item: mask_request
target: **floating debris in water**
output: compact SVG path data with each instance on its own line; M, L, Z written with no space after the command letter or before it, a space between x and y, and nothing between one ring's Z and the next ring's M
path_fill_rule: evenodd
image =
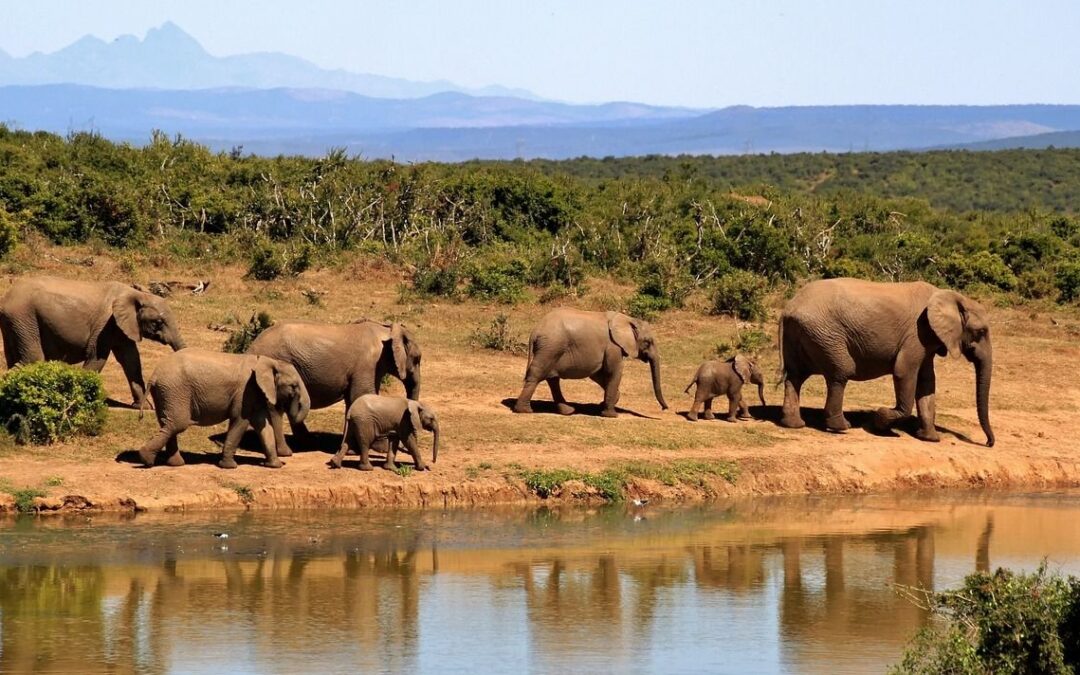
M213 533L213 536L220 539L227 539L229 538L229 534L224 532L215 532L217 533Z
M643 507L649 503L649 499L633 499L632 504L636 507Z

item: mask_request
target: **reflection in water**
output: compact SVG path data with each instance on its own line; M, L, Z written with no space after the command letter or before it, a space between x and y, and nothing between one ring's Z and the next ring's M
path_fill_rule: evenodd
M908 637L927 620L925 612L897 596L891 584L929 588L955 584L965 573L1003 563L1035 565L1045 556L1066 567L1080 562L1080 495L1070 493L1024 497L878 498L763 500L681 511L652 510L644 521L621 509L525 512L245 515L233 517L181 516L75 524L55 521L5 521L0 537L0 672L344 671L474 671L478 666L506 670L850 671L878 670L896 659ZM208 534L224 526L233 535L223 543Z

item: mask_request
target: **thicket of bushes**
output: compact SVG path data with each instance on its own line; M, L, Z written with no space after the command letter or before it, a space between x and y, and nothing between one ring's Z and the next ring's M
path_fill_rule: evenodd
M144 148L115 144L89 133L60 136L0 128L0 253L12 245L18 227L36 231L59 243L97 239L116 247L138 247L150 242L169 255L188 258L246 259L253 279L294 275L347 251L383 255L411 272L411 290L424 295L465 296L506 304L522 300L529 287L542 287L541 300L581 291L590 274L611 274L639 287L625 303L630 311L647 316L681 305L694 290L709 298L714 311L754 320L764 315L763 297L769 289L807 277L856 276L886 280L922 279L959 288L1065 302L1080 299L1080 220L1062 206L1060 196L1080 189L1065 179L1080 171L1080 153L1066 150L999 153L919 153L595 160L410 165L350 159L338 150L318 159L242 156L239 152L215 154L194 143L157 133ZM1058 187L1046 193L1047 180Z
M105 392L99 373L54 361L29 364L14 368L0 378L0 424L21 443L49 444L78 435L96 435L103 427L106 415Z

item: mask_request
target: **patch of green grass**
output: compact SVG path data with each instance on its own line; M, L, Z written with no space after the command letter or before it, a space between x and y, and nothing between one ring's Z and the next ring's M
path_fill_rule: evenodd
M397 465L394 471L395 473L403 478L407 478L409 476L413 473L413 467L409 465Z
M480 470L489 470L493 468L493 467L492 463L488 462L482 462L477 465Z
M470 466L465 469L466 476L471 480L478 478L480 474L480 469L474 466Z
M21 513L29 513L35 510L33 502L35 498L46 496L46 492L39 488L30 487L16 488L8 479L0 478L0 492L4 492L14 497L16 510Z
M587 475L573 469L532 469L520 471L520 475L529 490L535 493L542 498L546 498L556 491L566 482L570 480L582 479Z
M57 476L50 476L45 480L45 485L49 487L59 487L63 485L64 481L63 477Z
M252 489L248 486L229 482L222 482L222 486L232 490L238 497L242 503L246 506L254 503L255 499Z
M739 468L734 462L722 460L703 460L685 459L662 464L636 461L616 463L597 473L590 473L569 469L541 469L519 470L518 475L525 483L527 488L542 498L546 498L557 492L568 480L579 480L597 491L604 499L615 502L621 501L628 482L635 477L654 480L670 486L685 484L704 488L708 486L710 478L718 477L732 484L738 480Z

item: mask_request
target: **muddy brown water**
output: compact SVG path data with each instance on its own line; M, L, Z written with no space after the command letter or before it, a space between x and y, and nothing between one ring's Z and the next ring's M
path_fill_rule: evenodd
M996 567L1035 568L1044 557L1056 571L1080 572L1080 491L1030 494L965 494L762 499L726 502L690 509L623 506L593 509L324 512L25 518L0 521L0 672L292 673L303 672L881 672L898 659L907 640L927 619L924 612L897 594L896 585L947 589L973 570Z

